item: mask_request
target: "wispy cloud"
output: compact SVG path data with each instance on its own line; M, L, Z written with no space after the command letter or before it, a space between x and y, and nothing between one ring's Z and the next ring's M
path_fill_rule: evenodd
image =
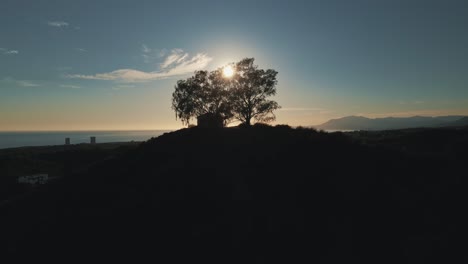
M6 83L18 86L27 87L36 87L41 86L41 85L32 81L26 80L17 80L13 78L9 77L7 77L0 80L0 81Z
M106 73L100 73L93 75L82 75L78 74L68 75L69 78L76 78L94 80L106 80L126 82L140 82L156 80L171 77L187 74L205 68L213 59L204 53L199 53L194 56L190 57L189 54L180 49L173 49L160 66L160 69L152 72L146 72L133 69L121 69Z
M19 54L19 51L17 50L11 50L3 48L0 48L0 53L4 55L14 55Z
M8 50L10 51L6 51L5 54L9 55L14 54L19 54L19 51L15 50Z
M69 23L64 21L50 21L47 23L49 26L61 28L64 27L68 27L69 25Z
M142 53L141 55L143 58L145 63L150 63L151 59L153 58L150 53L151 53L152 50L147 46L144 44L143 43L141 49Z
M166 56L168 52L168 50L167 49L163 49L158 52L158 56L161 58Z
M142 44L142 48L141 49L143 53L150 53L151 51L151 49L147 46L144 44Z
M59 86L63 88L80 89L81 87L82 86L73 85L63 84Z
M140 49L141 53L142 58L143 56L143 61L146 63L153 63L160 59L161 57L165 57L163 56L165 55L161 56L161 51L158 51L160 50L150 48L148 45L144 44L142 44Z
M87 50L82 48L76 48L77 51L82 52L87 52Z
M188 57L188 53L184 53L184 51L180 49L173 49L170 54L166 57L165 61L161 64L161 68L164 69L165 69L171 66L172 65L177 64L183 61Z
M37 87L42 85L26 80L19 80L15 82L17 83L17 84L24 87Z

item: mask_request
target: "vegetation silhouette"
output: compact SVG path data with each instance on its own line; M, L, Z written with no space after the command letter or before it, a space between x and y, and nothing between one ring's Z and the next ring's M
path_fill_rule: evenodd
M467 219L463 211L467 198L465 179L468 154L468 128L448 129L423 129L377 132L328 133L300 127L295 129L285 125L274 126L258 123L247 129L240 127L205 129L194 127L172 132L150 140L63 179L37 189L33 195L2 206L0 212L2 249L17 256L32 255L38 259L49 256L52 248L54 256L102 257L108 260L116 260L124 257L148 259L171 263L198 261L222 263L302 262L337 263L393 263L405 260L414 263L438 263L464 259L463 234Z
M206 116L214 116L222 119L225 125L233 119L237 120L249 127L254 119L259 122L269 122L275 120L275 116L273 111L280 108L277 102L266 99L276 94L277 75L277 71L270 69L266 70L260 69L254 63L254 58L247 58L228 66L232 68L232 76L224 76L222 67L211 72L203 71L196 71L195 75L185 80L178 80L172 96L172 108L176 114L176 119L179 118L183 124L189 125L191 119L195 117Z

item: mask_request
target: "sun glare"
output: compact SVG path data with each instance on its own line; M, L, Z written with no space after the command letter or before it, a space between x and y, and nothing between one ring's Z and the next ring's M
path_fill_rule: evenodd
M233 70L232 66L229 65L223 68L223 73L224 77L229 78L233 76L234 74L234 68Z

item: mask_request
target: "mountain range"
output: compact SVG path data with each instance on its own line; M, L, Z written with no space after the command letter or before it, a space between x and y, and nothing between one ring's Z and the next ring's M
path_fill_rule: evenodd
M348 116L337 119L332 119L320 125L314 127L314 128L326 130L379 130L402 129L409 128L432 127L445 127L468 126L468 116L448 116L428 117L424 116L402 117L371 118L359 116Z

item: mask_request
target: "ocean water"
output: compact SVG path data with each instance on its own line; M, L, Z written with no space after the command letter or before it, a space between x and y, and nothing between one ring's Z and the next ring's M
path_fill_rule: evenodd
M143 131L66 131L36 132L0 132L0 149L9 148L30 146L65 145L65 138L70 138L70 144L89 143L90 141L90 137L96 137L96 143L122 142L139 141L144 141L153 137L157 137L165 133L171 131L165 130L147 130Z

